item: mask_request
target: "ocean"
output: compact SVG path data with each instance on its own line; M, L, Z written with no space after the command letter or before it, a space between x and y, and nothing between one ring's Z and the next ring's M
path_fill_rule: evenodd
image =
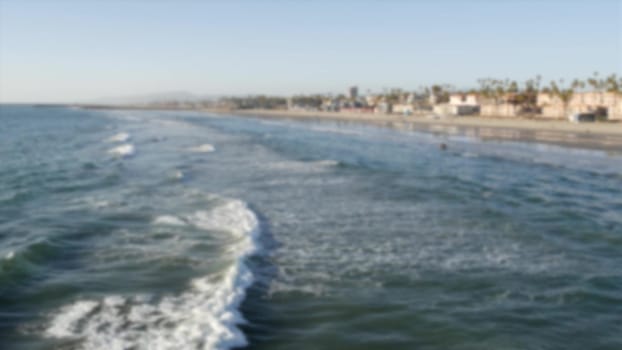
M19 349L285 349L622 349L622 154L533 143L483 141L463 136L445 136L335 122L268 120L175 111L91 110L56 107L0 106L0 349Z

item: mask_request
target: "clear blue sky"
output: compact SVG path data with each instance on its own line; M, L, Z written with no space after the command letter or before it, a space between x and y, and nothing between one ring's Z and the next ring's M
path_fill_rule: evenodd
M479 77L525 79L540 73L545 79L585 77L596 71L606 74L622 72L622 0L560 1L405 1L260 1L131 1L0 0L0 102L61 102L84 101L110 96L119 96L183 90L199 94L238 94L257 93L280 94L323 92L344 92L349 85L358 84L362 92L393 87L412 89L434 83L449 83L461 88L474 87Z

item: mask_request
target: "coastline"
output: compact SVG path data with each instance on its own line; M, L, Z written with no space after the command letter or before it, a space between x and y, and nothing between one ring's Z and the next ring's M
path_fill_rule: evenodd
M338 112L274 110L258 109L188 108L157 108L144 106L122 105L68 105L72 107L88 109L160 110L171 111L194 111L222 115L234 115L252 118L309 121L327 121L358 124L428 133L439 135L450 135L474 137L484 141L507 141L548 144L581 149L600 150L622 155L622 123L616 122L572 123L565 120L557 120L470 116L433 119L420 115L405 116L394 114L385 114Z
M574 148L601 150L611 152L622 153L622 123L612 123L604 122L575 124L564 120L553 120L490 118L475 116L432 119L420 115L406 116L390 114L373 114L338 112L320 112L265 110L257 109L242 110L200 109L204 112L223 115L236 115L264 119L280 119L310 121L329 121L371 125L396 129L431 133L439 135L457 135L473 137L483 140L530 142L550 144Z

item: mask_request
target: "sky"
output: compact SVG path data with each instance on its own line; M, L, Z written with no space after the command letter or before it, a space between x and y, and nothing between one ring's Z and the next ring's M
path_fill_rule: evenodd
M201 95L340 93L355 84L363 93L397 87L411 90L437 83L450 84L458 88L476 87L478 78L491 77L523 81L540 73L544 80L586 78L596 70L602 75L622 72L622 0L524 0L350 1L344 0L322 1L283 0L277 1L97 0L0 0L0 102L90 102L109 97L131 96L172 91L186 91Z

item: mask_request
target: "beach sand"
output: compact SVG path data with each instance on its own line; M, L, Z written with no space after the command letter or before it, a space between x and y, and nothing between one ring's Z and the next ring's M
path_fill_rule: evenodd
M622 122L573 123L563 120L546 120L515 118L488 118L472 116L450 117L435 119L420 115L410 116L364 113L289 111L251 109L249 110L216 110L210 109L204 111L213 113L237 115L249 117L279 119L318 121L322 120L352 123L360 123L405 130L427 132L442 135L461 135L474 137L486 140L504 140L524 142L539 142L579 148L599 149L616 152L622 152Z

